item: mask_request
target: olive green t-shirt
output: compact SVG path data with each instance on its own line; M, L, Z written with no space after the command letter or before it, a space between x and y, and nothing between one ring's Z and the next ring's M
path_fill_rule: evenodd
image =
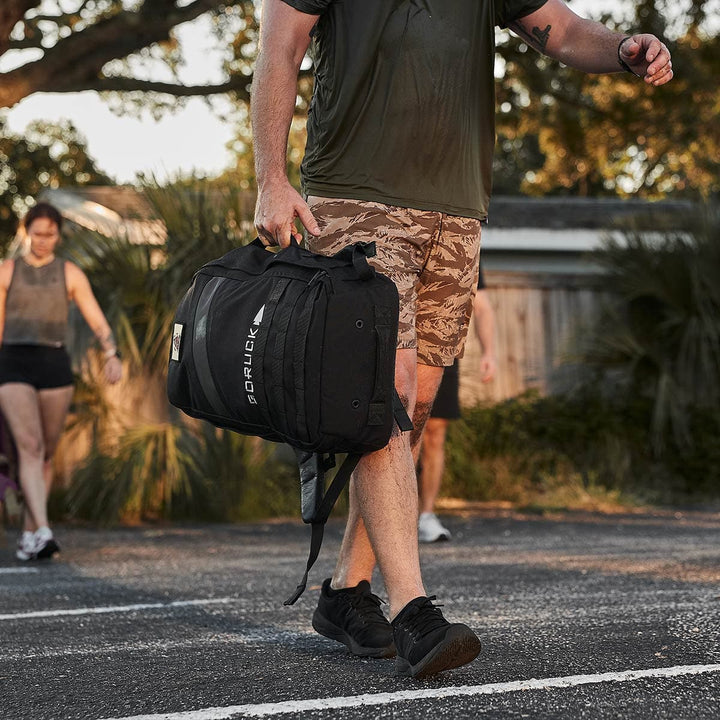
M540 8L547 0L283 0L301 12L319 15L311 47L315 73L315 88L308 119L308 140L302 168L303 190L307 195L352 198L485 219L490 194L495 127L494 62L494 29Z

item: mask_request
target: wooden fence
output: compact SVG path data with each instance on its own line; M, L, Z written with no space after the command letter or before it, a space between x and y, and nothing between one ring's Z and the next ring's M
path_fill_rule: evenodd
M498 368L496 378L488 384L481 383L479 369L481 346L471 326L465 352L460 367L460 400L465 408L481 402L497 402L517 395L530 388L536 388L541 394L551 393L571 383L576 375L571 363L564 363L569 357L575 335L594 319L602 301L602 278L596 275L560 275L517 272L502 272L486 270L484 274L490 301L495 313Z

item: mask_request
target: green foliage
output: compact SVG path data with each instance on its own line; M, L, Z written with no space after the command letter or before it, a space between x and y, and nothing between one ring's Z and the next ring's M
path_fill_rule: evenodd
M212 186L198 178L180 179L168 186L146 185L145 192L156 216L162 220L167 230L167 240L163 246L133 243L126 235L107 237L91 231L77 230L65 243L64 254L86 272L102 307L107 309L111 324L116 328L122 348L136 369L142 368L153 373L163 372L167 361L171 320L180 299L189 286L195 271L204 263L221 255L249 239L239 220L247 216L245 196L227 187Z
M716 122L720 101L716 78L720 67L720 41L710 0L679 5L665 0L649 0L639 3L621 3L622 17L598 18L621 31L631 28L655 33L665 40L672 53L675 79L661 88L652 88L628 74L590 75L565 67L532 51L524 42L509 34L500 37L498 51L504 72L498 83L498 142L495 168L498 188L505 192L521 192L534 195L559 194L591 196L614 195L658 198L668 194L709 197L720 191L716 159L720 153L720 125Z
M632 456L628 447L643 444L636 430L637 408L624 408L623 414L602 398L589 393L574 397L540 397L533 391L493 407L480 406L464 413L462 421L452 427L449 435L448 468L452 480L446 491L475 500L506 500L522 503L562 486L572 487L578 485L585 491L594 486L627 490Z
M118 341L126 359L125 409L109 402L110 389L101 381L99 368L87 361L76 395L68 432L75 437L90 436L90 450L84 464L75 472L65 500L70 516L105 522L174 519L238 520L253 517L296 513L298 497L296 468L270 454L264 443L185 418L166 402L165 385L172 319L179 300L189 286L194 273L204 262L218 257L248 239L240 222L243 198L232 190L187 178L169 187L149 186L145 190L157 216L164 221L168 235L164 246L134 244L125 236L108 238L84 231L75 232L66 242L65 252L84 269L117 330ZM142 402L149 398L154 418L143 418Z
M93 446L87 460L76 472L65 500L70 516L106 523L121 521L132 522L162 519L181 520L230 521L294 513L298 503L298 481L290 467L270 457L268 448L254 439L213 428L205 423L189 424L178 421L151 425L137 425L127 428L111 447Z
M502 499L525 503L546 495L579 491L616 491L662 502L719 498L720 494L720 212L712 207L698 212L686 235L658 233L652 237L628 231L624 242L610 241L595 259L605 265L604 285L612 298L569 360L582 362L587 370L576 389L563 395L543 397L530 393L492 407L478 407L464 414L463 420L450 429L448 457L448 481L443 492L477 500Z
M8 246L15 234L19 218L44 188L68 187L110 183L110 179L97 168L92 158L88 155L85 140L70 122L55 123L37 122L30 124L23 136L17 136L8 130L4 119L0 115L0 255L4 256Z
M691 446L691 410L720 407L720 269L720 212L711 207L699 213L687 234L665 234L653 239L638 233L628 233L624 244L610 239L596 258L607 270L607 288L615 299L605 307L594 331L585 338L578 355L582 362L619 385L618 391L649 399L652 403L651 435L655 452L660 454L668 432L672 433L674 445Z

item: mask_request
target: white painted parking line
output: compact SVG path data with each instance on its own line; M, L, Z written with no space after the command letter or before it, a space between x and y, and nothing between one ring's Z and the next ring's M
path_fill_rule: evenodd
M200 710L132 716L120 718L107 718L103 720L227 720L244 717L262 717L291 713L388 705L398 702L452 698L459 696L493 695L532 690L545 690L583 685L620 682L630 682L643 679L668 678L720 672L720 664L695 665L572 676L518 681L471 686L457 686L418 690L412 690L342 697L337 697L208 708Z
M38 573L40 569L29 567L19 567L15 568L11 567L2 567L0 570L0 574L23 574Z
M20 613L0 614L0 621L75 616L112 613L123 613L144 610L160 609L233 603L238 599L230 596L223 598L217 598L176 601L165 603L144 603L120 606L111 606L87 608L80 608L34 611Z

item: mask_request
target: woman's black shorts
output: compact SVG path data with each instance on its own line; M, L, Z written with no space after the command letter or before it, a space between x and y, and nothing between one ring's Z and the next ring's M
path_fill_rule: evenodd
M36 345L1 345L0 350L0 384L11 383L26 383L40 390L72 385L74 381L73 375L68 354L64 347L55 347Z
M430 417L452 420L457 419L461 417L461 411L459 401L459 364L457 358L453 365L445 367L441 383L431 411Z

